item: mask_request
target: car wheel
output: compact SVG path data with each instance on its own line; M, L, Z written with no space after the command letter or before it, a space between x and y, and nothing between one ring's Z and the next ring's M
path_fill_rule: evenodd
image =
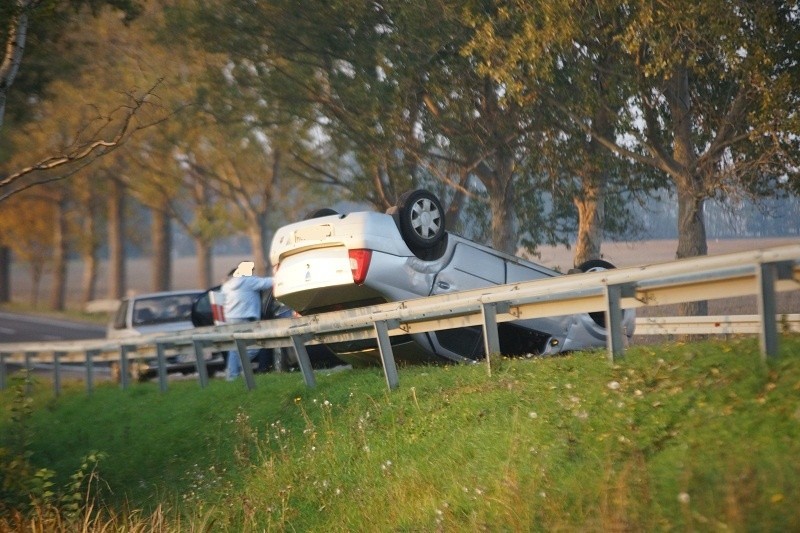
M615 269L614 265L604 260L597 259L593 259L585 262L578 266L579 270L584 273L588 272L592 272Z
M405 193L401 196L398 202L399 221L401 233L406 243L412 251L419 250L426 250L434 247L441 241L445 234L445 217L443 208L438 198L433 194L424 190L416 190Z
M584 273L591 272L595 272L614 269L614 265L606 261L597 259L593 259L585 262L578 266L578 270ZM604 328L606 327L606 314L600 310L596 312L590 312L589 315L596 324Z

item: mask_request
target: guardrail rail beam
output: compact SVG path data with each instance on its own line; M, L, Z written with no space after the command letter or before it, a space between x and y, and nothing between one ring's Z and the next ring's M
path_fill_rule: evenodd
M132 364L159 358L159 378L162 391L166 389L165 353L194 346L197 357L196 365L201 387L207 386L208 368L203 352L207 350L237 350L249 389L255 385L246 372L252 370L247 352L247 344L279 349L292 345L307 385L314 388L315 380L305 343L376 339L389 389L397 388L399 381L389 333L417 334L459 327L482 326L487 359L500 350L499 323L580 313L606 312L607 325L606 347L611 361L623 356L627 340L622 329L622 310L742 296L757 298L759 313L752 318L743 316L709 318L687 317L648 318L634 334L675 334L704 331L720 334L760 334L762 358L766 360L778 356L778 326L792 332L800 329L800 314L785 314L777 317L777 294L800 290L800 242L784 246L583 274L517 282L511 284L485 287L337 312L249 324L196 328L168 335L152 334L122 339L95 339L83 341L49 341L0 344L0 389L6 388L10 365L32 371L35 363L51 363L50 354L61 352L66 355L54 355L55 387L59 390L63 364L87 361L87 391L93 388L92 360L118 364L120 388L127 389L131 379Z

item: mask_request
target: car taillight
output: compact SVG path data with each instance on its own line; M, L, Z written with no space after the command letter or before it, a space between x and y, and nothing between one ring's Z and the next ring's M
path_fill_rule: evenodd
M350 267L352 272L354 282L357 284L362 284L365 280L370 264L372 251L365 249L356 249L354 250L349 250Z

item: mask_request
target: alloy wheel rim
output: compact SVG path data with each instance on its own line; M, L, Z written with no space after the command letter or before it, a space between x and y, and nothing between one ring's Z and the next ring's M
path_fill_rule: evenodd
M430 239L439 231L441 224L441 214L435 204L428 199L422 199L414 203L411 212L411 224L416 234L426 239Z

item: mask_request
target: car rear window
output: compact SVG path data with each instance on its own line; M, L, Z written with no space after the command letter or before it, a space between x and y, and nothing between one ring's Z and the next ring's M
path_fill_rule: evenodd
M191 321L191 312L192 304L198 295L196 294L187 294L183 295L167 295L163 296L138 299L134 301L132 324L135 326L150 325L174 322Z

